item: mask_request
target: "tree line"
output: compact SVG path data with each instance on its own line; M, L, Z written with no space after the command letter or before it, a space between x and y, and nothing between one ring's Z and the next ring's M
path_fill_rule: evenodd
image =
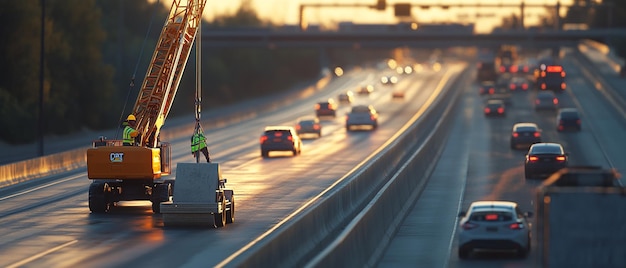
M0 0L0 69L0 140L14 144L34 142L38 137L39 101L41 90L43 99L44 130L46 135L65 135L86 129L97 130L118 127L120 115L131 111L140 88L163 24L170 9L158 2L151 3L146 0L45 0L44 17L40 0ZM304 49L283 49L279 50L257 49L221 49L202 52L203 107L208 108L226 105L246 99L282 91L300 81L316 79L320 72L318 50ZM169 116L192 114L195 91L195 75L194 52L193 50ZM267 27L272 25L261 20L248 2L244 2L234 14L221 15L210 22L204 22L202 27L222 27L226 26ZM44 27L44 51L43 80L40 80L40 62L42 18ZM134 86L130 85L134 75Z

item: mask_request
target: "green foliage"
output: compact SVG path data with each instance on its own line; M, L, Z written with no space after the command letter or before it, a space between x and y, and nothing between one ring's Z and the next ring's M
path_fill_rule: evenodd
M0 119L0 129L12 129L2 132L2 139L12 143L20 143L32 141L38 132L40 90L43 94L44 104L43 118L45 123L44 130L46 134L62 134L74 132L85 126L95 128L103 127L103 122L109 115L110 97L112 93L111 79L113 70L102 62L101 46L104 40L105 34L100 25L100 13L93 0L45 1L45 55L43 88L40 83L41 5L41 0L25 0L23 1L0 1L0 33L4 38L0 45L0 80L2 111Z

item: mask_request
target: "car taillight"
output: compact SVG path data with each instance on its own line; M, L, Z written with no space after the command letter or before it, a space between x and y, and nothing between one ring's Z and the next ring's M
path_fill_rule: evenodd
M500 72L505 72L506 68L503 66L500 67Z
M500 114L504 113L504 109L505 108L502 107L498 108L497 112L498 110L498 114L499 112Z
M315 106L315 110L319 110L321 108L319 104L316 104Z
M566 83L561 83L561 89L564 90L566 89Z
M515 138L519 137L519 133L515 132L511 134L513 135L512 136Z
M555 99L554 97L553 102L555 105L559 103L558 99L556 97Z
M535 162L539 160L540 159L536 156L528 156L528 161L531 162Z
M376 120L376 116L375 115L371 115L370 118L372 121Z
M495 89L494 88L490 88L489 90L489 94L494 94L495 93Z
M566 157L564 156L557 156L556 159L558 162L564 162L566 159Z
M484 108L484 112L487 114L488 113L490 113L490 108Z
M479 227L477 226L479 225L475 224L469 222L464 223L461 227L465 230L469 230Z
M540 100L538 99L536 99L535 102L535 104L538 104L536 105L540 104Z
M296 127L296 130L300 130L301 129L301 125L296 125L295 129Z
M508 226L508 227L513 230L519 230L524 229L524 224L522 223L513 223Z
M546 84L544 83L541 84L541 89L544 90L546 89Z
M316 124L317 125L315 125L312 127L316 130L320 129L320 126Z
M540 137L541 137L541 136L540 132L534 132L533 136L534 134L534 137L538 137L536 138Z
M528 88L528 84L525 83L523 84L522 85L523 90L527 90Z
M266 136L261 136L260 139L260 143L263 143L268 140L268 137Z
M510 84L510 89L513 90L516 88L515 84Z

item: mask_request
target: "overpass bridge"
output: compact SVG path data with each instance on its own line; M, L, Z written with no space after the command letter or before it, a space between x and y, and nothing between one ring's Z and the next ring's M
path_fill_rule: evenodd
M230 28L222 29L205 27L202 32L203 46L207 48L267 48L271 49L286 48L319 48L323 49L342 48L394 48L399 47L422 48L443 48L464 46L469 47L497 47L503 44L515 44L530 48L575 47L581 40L588 39L609 43L612 38L626 38L626 29L559 30L543 30L539 31L519 30L497 32L485 34L450 32L424 32L407 30L403 31L358 31L354 32L344 31L280 31L262 28Z

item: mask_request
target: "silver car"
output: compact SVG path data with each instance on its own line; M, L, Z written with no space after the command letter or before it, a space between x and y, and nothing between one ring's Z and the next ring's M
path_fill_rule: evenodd
M458 255L460 259L465 259L469 258L472 252L481 250L492 251L515 251L518 257L525 258L531 250L531 228L527 219L532 216L532 212L522 212L519 208L517 203L508 201L478 201L472 203L467 212L460 212L458 217L461 217L459 224L458 238L459 242Z
M373 130L377 128L378 124L377 120L378 118L378 114L376 110L370 105L357 105L352 107L352 110L346 116L346 130L351 131L353 127L369 126Z

